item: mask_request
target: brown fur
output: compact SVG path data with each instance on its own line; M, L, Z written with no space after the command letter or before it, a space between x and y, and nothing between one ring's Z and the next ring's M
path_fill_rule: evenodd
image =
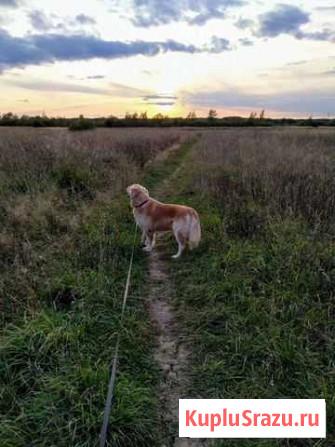
M137 223L141 228L143 232L142 241L146 242L144 250L149 252L153 249L155 241L155 232L173 231L179 246L178 253L172 257L176 258L179 257L187 244L188 243L191 249L195 247L199 244L201 236L200 220L196 211L192 208L183 205L167 204L162 203L150 197L147 189L140 185L136 184L128 187L127 192L130 197L134 216Z

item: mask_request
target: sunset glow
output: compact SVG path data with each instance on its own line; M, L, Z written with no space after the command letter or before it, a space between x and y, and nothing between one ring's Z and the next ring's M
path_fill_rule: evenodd
M48 3L41 0L0 0L0 78L1 98L0 113L11 111L20 114L39 114L71 116L83 115L95 117L147 111L149 116L159 113L182 117L191 111L205 116L210 108L215 108L220 115L247 115L254 110L266 109L269 116L335 116L335 57L333 53L335 42L335 7L331 1L306 0L283 3L274 1L242 0L174 0L168 3L157 0L88 0L79 4L63 0Z

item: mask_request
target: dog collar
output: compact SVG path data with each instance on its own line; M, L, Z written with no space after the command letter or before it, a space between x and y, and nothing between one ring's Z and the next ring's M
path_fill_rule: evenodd
M140 208L146 204L149 200L150 199L147 199L139 205L135 205L135 208Z

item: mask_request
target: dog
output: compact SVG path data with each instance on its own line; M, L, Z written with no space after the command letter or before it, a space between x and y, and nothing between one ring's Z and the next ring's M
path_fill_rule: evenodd
M175 237L178 243L178 252L172 258L179 258L187 245L192 249L198 246L201 238L201 229L199 215L194 209L183 205L167 204L162 203L150 197L147 189L139 184L133 184L126 189L129 196L135 220L142 231L142 243L145 243L144 251L151 252L155 244L155 236L156 232L160 232L173 231Z

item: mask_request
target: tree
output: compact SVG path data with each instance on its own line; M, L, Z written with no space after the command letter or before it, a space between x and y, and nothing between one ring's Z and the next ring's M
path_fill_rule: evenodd
M218 117L216 110L212 109L209 110L208 118L209 120L213 120Z
M264 120L265 118L265 111L263 108L262 111L260 113L259 118L260 120Z
M193 110L192 112L189 112L186 118L188 120L193 120L197 118L196 114Z
M168 119L168 116L165 116L161 113L156 113L158 114L154 115L152 119L157 120L161 120L159 121L166 119Z
M257 119L257 112L251 112L249 118L250 119L252 120Z

